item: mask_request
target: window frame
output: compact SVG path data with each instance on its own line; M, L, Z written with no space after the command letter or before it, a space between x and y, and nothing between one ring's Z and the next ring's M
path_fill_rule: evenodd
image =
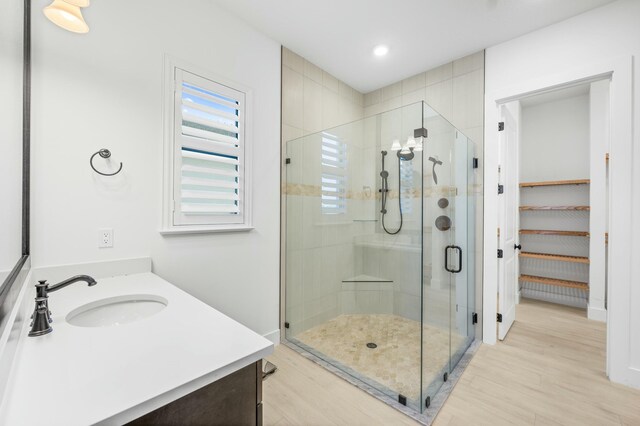
M165 54L164 67L163 115L163 136L164 141L163 162L163 204L162 225L159 232L164 235L176 234L246 231L254 229L252 222L252 147L253 143L252 120L252 90L245 86L178 59ZM244 94L244 122L239 122L243 128L242 147L242 160L239 159L239 171L241 186L241 200L242 222L238 222L229 217L206 224L189 223L177 224L174 218L174 210L179 204L176 200L176 188L181 184L175 180L180 178L179 170L175 167L180 163L182 156L182 146L176 134L179 118L176 113L179 106L175 94L176 86L183 83L176 76L181 73L187 73L199 79L219 85Z

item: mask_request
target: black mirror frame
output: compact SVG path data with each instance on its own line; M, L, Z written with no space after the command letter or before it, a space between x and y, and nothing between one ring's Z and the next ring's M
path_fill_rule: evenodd
M21 257L0 287L0 331L4 328L6 317L11 311L19 293L19 284L23 282L28 270L25 266L30 254L30 140L31 106L31 0L24 0L23 19L23 108L22 141L23 154L22 159L22 232Z

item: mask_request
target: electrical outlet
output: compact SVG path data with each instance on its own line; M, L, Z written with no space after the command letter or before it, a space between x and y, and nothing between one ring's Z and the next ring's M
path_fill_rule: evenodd
M109 228L102 228L104 229L99 229L98 242L98 247L101 248L108 248L113 247L113 229Z

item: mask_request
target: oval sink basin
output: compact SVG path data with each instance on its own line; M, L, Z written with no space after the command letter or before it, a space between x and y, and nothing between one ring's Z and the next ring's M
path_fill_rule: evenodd
M168 302L165 298L159 296L146 294L138 294L118 296L103 299L80 306L69 313L66 317L66 321L72 325L82 327L93 327L116 326L133 322L149 317L161 311L167 306Z

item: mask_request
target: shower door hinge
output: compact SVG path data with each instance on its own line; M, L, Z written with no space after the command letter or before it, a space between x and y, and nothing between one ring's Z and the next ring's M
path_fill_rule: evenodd
M502 249L498 249L497 252L497 258L503 258L503 251Z
M427 138L427 136L428 132L426 128L421 128L417 129L414 129L414 138L420 138L418 137Z
M498 131L504 131L504 124L506 123L502 122L499 122L498 125Z
M478 158L473 158L473 168L476 169L479 167L479 162Z
M290 326L289 322L285 322L284 325L287 330L288 328L289 330Z
M477 324L478 322L478 314L474 312L472 315L472 324Z
M504 185L498 184L498 194L503 194L504 192Z
M497 322L501 323L503 318L501 313L497 313Z
M285 163L285 164L289 164L291 163L291 159L290 158L286 158Z

